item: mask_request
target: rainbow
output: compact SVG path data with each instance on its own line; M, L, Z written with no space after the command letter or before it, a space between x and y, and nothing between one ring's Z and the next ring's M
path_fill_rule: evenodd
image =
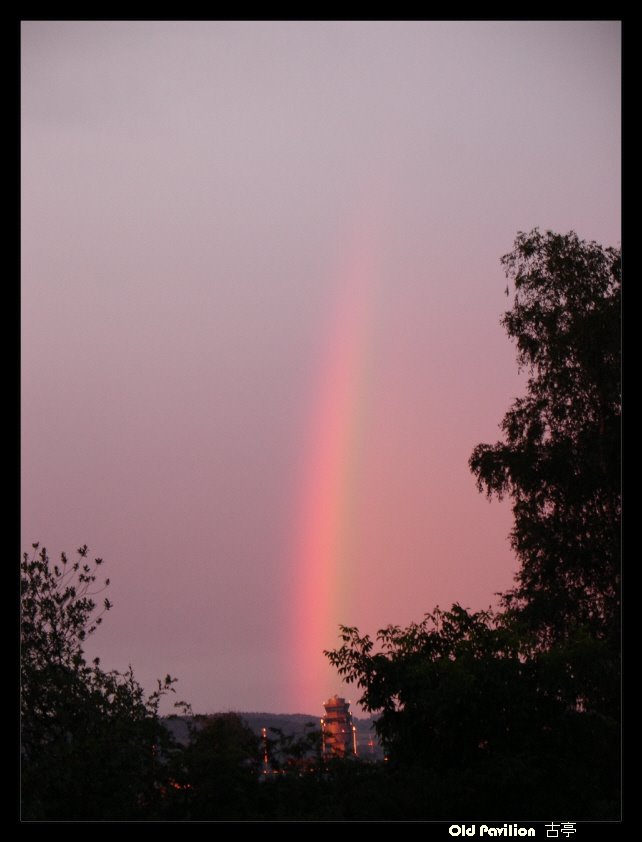
M323 341L323 350L311 414L304 460L302 488L294 549L294 591L290 651L294 642L291 694L293 698L318 706L340 681L330 668L322 652L337 645L338 623L351 623L349 605L349 573L354 564L355 548L354 521L362 427L365 411L368 351L371 343L375 282L372 237L361 239L337 277L337 293Z

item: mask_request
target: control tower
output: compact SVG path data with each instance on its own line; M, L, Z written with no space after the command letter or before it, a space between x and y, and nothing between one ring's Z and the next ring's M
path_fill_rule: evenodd
M321 721L323 757L333 756L338 757L357 756L357 741L356 728L349 710L350 704L342 697L334 695L324 703L326 715Z

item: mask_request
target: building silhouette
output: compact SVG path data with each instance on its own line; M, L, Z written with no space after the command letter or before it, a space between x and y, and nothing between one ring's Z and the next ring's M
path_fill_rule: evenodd
M324 703L326 715L321 720L322 742L322 749L324 757L344 757L357 755L357 740L356 727L353 722L352 715L349 711L350 704L342 697L334 695Z

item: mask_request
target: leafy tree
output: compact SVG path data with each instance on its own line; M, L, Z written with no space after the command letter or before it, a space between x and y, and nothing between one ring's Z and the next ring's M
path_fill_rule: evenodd
M514 286L514 304L501 321L509 336L516 342L519 366L529 372L526 395L516 400L502 421L504 441L476 446L469 463L480 488L490 496L511 496L515 523L510 540L520 562L516 588L504 595L504 606L519 611L521 618L543 641L564 640L579 624L588 627L593 635L610 637L613 645L618 646L620 533L620 332L621 276L620 251L580 240L574 232L562 235L535 230L517 235L514 250L502 258L507 276Z
M221 713L210 716L196 717L191 723L189 744L179 759L181 768L177 778L185 792L186 818L198 820L253 818L259 782L260 758L259 739L244 721L235 713Z
M267 739L268 756L271 769L281 771L303 770L310 771L318 767L322 759L322 736L321 731L316 722L309 722L304 725L305 730L302 735L288 734L281 729L271 726L269 730L273 736Z
M386 773L391 779L381 784L388 802L384 818L438 819L457 815L463 818L544 818L548 815L572 813L576 818L612 818L617 815L618 721L575 704L576 682L566 671L570 653L558 647L534 654L520 637L519 628L503 614L490 611L470 612L456 604L450 611L437 610L407 628L389 626L379 631L374 640L351 627L341 627L342 647L325 654L348 683L355 682L364 690L359 702L368 711L380 714L375 724L387 754ZM596 682L607 657L598 664L584 667ZM594 648L588 644L583 655L594 654Z
M407 628L389 626L378 631L375 640L353 628L341 627L342 647L325 654L348 683L354 682L365 691L359 702L369 712L382 712L375 725L389 760L394 764L422 765L426 757L442 766L476 757L480 751L495 751L505 744L508 732L518 733L520 723L530 715L530 703L523 711L514 692L517 682L528 680L527 669L520 657L519 645L510 631L501 624L501 617L490 611L471 613L455 604L450 611L435 610Z
M158 719L158 706L162 696L173 689L174 680L169 675L148 698L134 677L131 667L124 673L102 670L99 659L87 664L82 647L88 637L93 634L112 605L106 597L97 602L110 582L97 583L97 570L102 564L100 557L90 562L86 545L80 548L75 562L62 553L59 564L51 562L46 549L34 544L34 555L24 554L21 564L21 752L22 816L25 820L139 818L155 816L161 807L161 784L166 776L165 754L171 749L169 737Z

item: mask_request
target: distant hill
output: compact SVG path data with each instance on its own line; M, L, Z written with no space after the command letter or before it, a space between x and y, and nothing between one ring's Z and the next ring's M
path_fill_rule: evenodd
M320 729L320 717L306 714L279 714L263 712L236 712L259 737L263 728L267 728L269 733L270 729L275 728L290 736L300 736L313 729ZM374 720L370 718L353 718L357 731L357 748L359 756L381 759L383 754L374 729ZM162 720L165 726L180 743L187 744L189 737L188 723L192 717L169 717Z

